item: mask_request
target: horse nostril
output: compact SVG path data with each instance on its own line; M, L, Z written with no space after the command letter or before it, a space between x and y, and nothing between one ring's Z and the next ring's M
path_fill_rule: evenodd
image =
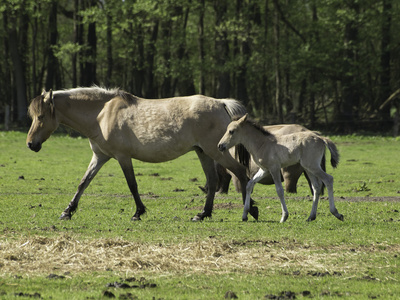
M218 147L219 151L223 152L225 150L225 146L223 144L219 144Z
M33 143L29 142L28 141L27 146L29 149L32 149L32 144Z

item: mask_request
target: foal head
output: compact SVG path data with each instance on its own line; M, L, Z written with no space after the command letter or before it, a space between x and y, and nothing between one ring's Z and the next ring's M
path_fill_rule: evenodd
M237 118L233 118L233 121L228 125L227 130L223 137L221 139L218 145L219 150L222 152L234 146L242 143L249 138L248 131L244 132L243 127L247 125L255 129L260 132L265 136L271 136L272 134L268 131L263 128L259 123L253 121L248 118L248 113L242 117Z
M222 152L227 150L236 145L241 143L242 136L241 131L241 129L246 122L248 117L248 114L247 114L237 120L232 121L228 126L226 132L219 142L218 145L218 149Z
M42 143L46 141L50 136L58 127L58 123L55 116L54 99L52 89L48 92L43 90L42 94L33 99L28 109L29 116L32 118L32 123L30 129L28 133L26 142L28 147L33 151L37 152L41 149Z

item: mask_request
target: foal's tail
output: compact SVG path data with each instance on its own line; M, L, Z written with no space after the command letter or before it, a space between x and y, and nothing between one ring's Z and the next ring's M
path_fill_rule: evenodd
M335 168L337 167L339 163L340 157L338 150L336 146L333 142L333 141L326 137L324 137L320 136L329 150L331 154L331 164L333 168Z

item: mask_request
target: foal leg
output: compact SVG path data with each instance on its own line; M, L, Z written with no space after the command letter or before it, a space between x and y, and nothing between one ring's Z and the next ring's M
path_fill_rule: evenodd
M322 187L322 181L320 180L310 172L307 172L307 175L310 180L313 193L313 203L312 207L311 212L307 220L308 221L312 221L316 219L317 209L318 207L319 197L321 193Z
M195 150L198 156L202 166L204 173L205 173L208 186L207 193L206 202L204 208L202 212L193 217L192 221L200 221L207 217L211 217L212 213L214 199L216 191L218 181L218 177L217 172L215 166L214 160L204 153L202 149L196 148Z
M280 167L276 167L278 168L270 169L270 172L275 184L277 194L280 199L281 203L282 212L282 216L280 222L281 223L285 222L288 218L289 214L288 209L287 209L284 197L284 190L282 185L281 178Z
M318 166L313 172L313 170L307 170L308 174L313 173L313 175L320 179L326 187L328 191L328 192L330 211L335 217L342 221L344 219L343 215L339 213L335 206L334 202L333 187L333 177L325 172Z
M132 194L134 198L136 206L136 211L134 215L131 219L132 221L136 221L141 220L140 216L146 212L146 208L140 198L140 196L138 192L138 188L133 168L131 158L129 157L125 157L127 158L118 158L118 161L125 176L127 183Z
M258 171L251 180L247 183L246 190L246 196L243 213L242 217L242 221L246 221L248 220L248 216L247 216L250 210L251 206L251 194L253 190L255 184L259 182L261 180L267 175L267 171L266 171L261 168Z
M246 167L237 162L236 160L231 157L229 153L228 154L226 150L223 157L219 158L218 162L225 167L236 176L240 183L243 202L243 204L245 204L246 198L246 187L249 180L247 176ZM254 219L258 220L259 212L258 207L254 205L254 201L250 198L250 207L249 211L250 215L254 217Z
M339 213L335 206L334 202L333 187L333 177L330 175L324 172L323 172L325 176L323 176L322 180L326 187L328 191L329 203L330 208L330 212L338 219L342 221L344 220L344 219L343 215Z
M78 189L73 198L67 207L61 215L59 219L64 220L69 220L72 218L72 214L76 211L81 196L92 180L101 168L111 157L107 156L100 152L98 153L93 152L93 155L90 163L78 187Z

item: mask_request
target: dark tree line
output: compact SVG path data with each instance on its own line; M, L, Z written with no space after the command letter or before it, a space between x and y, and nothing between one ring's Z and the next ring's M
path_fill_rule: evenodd
M44 88L60 89L97 84L108 87L120 87L138 96L150 98L158 98L199 93L221 98L229 97L241 100L252 114L268 123L302 123L312 128L323 126L332 130L350 132L366 128L388 130L393 124L398 127L400 101L396 92L400 87L400 35L400 3L392 0L365 1L351 0L172 0L70 0L66 1L48 0L15 0L0 2L0 38L2 45L0 52L0 120L7 125L14 122L26 124L26 109L28 102Z

